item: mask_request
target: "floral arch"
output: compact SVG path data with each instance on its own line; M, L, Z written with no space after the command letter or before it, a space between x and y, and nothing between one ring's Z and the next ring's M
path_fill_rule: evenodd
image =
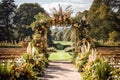
M50 16L47 14L38 13L40 14L35 16L36 20L36 21L31 24L32 28L34 31L35 32L33 36L33 47L34 45L37 49L38 47L39 53L47 53L47 30L52 26L72 26L75 32L75 49L76 51L78 46L80 46L76 44L79 42L80 38L80 36L86 35L87 33L87 28L89 28L89 24L84 20L80 19L82 20L77 20L77 19L71 16L72 12L73 11L69 8L72 6L69 6L63 11L62 7L59 4L59 10L58 10L55 8L53 8L52 12L52 16Z

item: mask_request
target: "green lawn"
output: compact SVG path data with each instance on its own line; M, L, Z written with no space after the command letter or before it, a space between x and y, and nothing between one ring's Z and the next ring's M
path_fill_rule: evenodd
M72 57L68 54L70 53L67 53L63 50L58 50L57 52L53 53L50 54L49 60L70 60L71 58Z

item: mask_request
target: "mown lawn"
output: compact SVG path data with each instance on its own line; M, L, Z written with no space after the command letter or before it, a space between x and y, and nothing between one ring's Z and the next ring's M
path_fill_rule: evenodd
M72 57L68 54L70 53L68 53L63 50L58 50L58 51L50 54L49 60L70 60L71 58Z

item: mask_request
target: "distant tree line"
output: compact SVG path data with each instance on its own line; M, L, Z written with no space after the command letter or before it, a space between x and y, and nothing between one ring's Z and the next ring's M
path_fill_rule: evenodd
M57 28L51 30L52 35L51 33L52 39L52 40L57 41L74 41L75 36L74 31L72 28L71 26L71 28L65 27L60 31L59 28L55 27Z

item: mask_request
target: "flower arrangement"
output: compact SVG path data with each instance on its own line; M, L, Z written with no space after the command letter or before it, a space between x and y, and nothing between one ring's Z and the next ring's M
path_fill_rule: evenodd
M113 72L114 68L112 68L108 62L107 60L106 62L106 59L100 57L98 58L93 62L91 62L89 69L85 69L83 73L81 73L85 76L83 76L83 80L113 80L112 77L113 77L112 70ZM87 64L87 66L88 66L88 65Z
M75 62L75 65L80 73L81 72L82 72L84 67L86 64L89 58L90 50L89 52L90 48L90 45L89 42L87 46L85 45L84 44L81 48L81 53L78 53L78 57L77 55Z
M84 47L81 48L82 50L81 49L82 53L78 55L80 56L77 56L75 63L77 67L79 72L81 72L83 79L84 80L119 80L120 72L120 70L113 67L109 64L108 59L107 59L102 56L101 55L101 54L97 52L98 51L92 49L91 51L90 46L91 45Z
M0 80L37 80L38 78L36 77L41 76L45 73L44 72L45 69L48 65L48 61L43 54L37 54L33 56L25 53L24 55L23 55L19 58L17 58L13 61L9 61L9 60L4 62L0 62Z
M8 62L1 63L0 66L0 80L29 80L36 79L35 76L35 75L32 70L32 65L27 63L25 63L18 67L14 62L12 62L6 61Z

